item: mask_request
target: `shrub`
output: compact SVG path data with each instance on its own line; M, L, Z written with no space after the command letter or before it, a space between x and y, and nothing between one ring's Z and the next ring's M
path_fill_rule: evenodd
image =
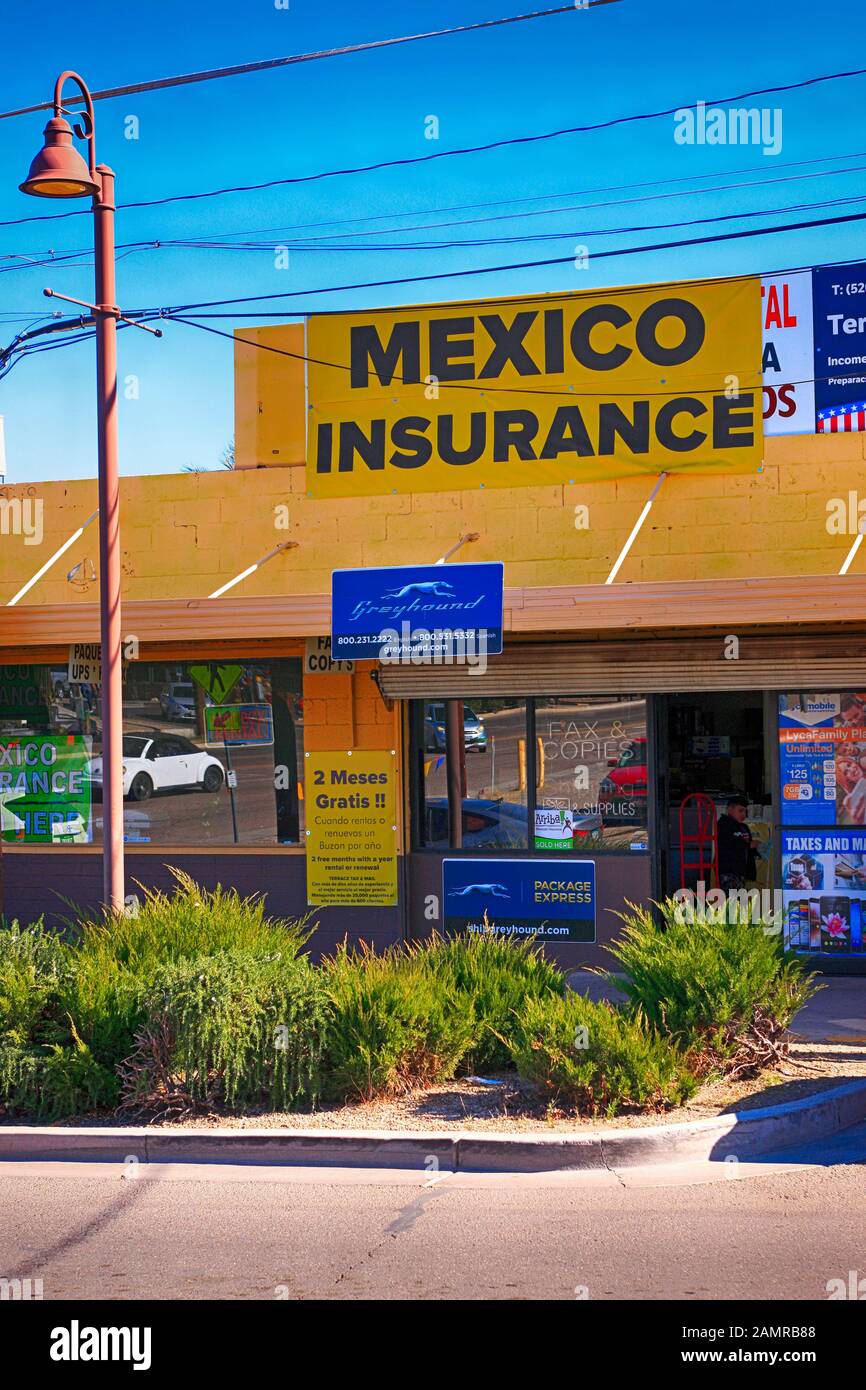
M510 1049L520 1076L538 1086L563 1108L583 1114L612 1116L625 1105L658 1111L681 1102L694 1092L697 1084L682 1054L666 1039L656 1038L643 1027L639 1018L630 1017L607 1003L591 1001L574 993L563 997L552 995L528 1001L518 1019Z
M177 1109L194 1104L239 1106L262 1104L271 1109L286 1109L304 1098L314 1102L320 1089L320 1060L328 1013L326 991L320 975L306 958L297 958L291 953L265 957L249 949L233 948L167 963L155 971L140 987L139 1002L144 1021L137 1034L135 1047L121 1068L125 1109Z
M42 1046L22 1046L7 1040L0 1044L0 1093L10 1113L18 1111L43 1119L52 1120L116 1104L118 1097L118 1082L113 1072L98 1062L80 1038L74 1036L71 1045L65 1046L55 1043Z
M694 1064L701 1074L717 1069L730 1076L754 1076L763 1066L780 1061L788 1050L784 1035L793 1017L820 986L798 958L784 951L777 925L731 904L724 910L707 909L686 914L672 898L660 904L658 923L649 909L630 905L630 913L620 915L626 927L619 940L607 948L625 970L625 979L607 974L608 978L627 994L627 1011L644 1018L655 1035L667 1037L694 1054Z
M344 946L324 968L333 1010L327 1046L327 1063L330 1087L335 1095L357 1101L390 1096L452 1078L478 1034L471 999L436 972L427 950L378 954L366 948L351 953Z
M58 990L70 973L69 953L61 939L38 922L27 928L21 928L17 922L0 923L0 1036L18 1044L23 1044L40 1036L56 1014Z
M509 1044L517 1017L528 999L564 994L563 973L544 957L538 944L531 940L512 940L491 932L456 936L444 940L437 936L418 950L425 951L428 967L443 984L467 996L472 1005L476 1024L475 1038L464 1061L467 1070L497 1069L513 1064Z
M243 898L234 890L200 888L188 875L172 869L178 888L171 894L148 890L135 916L102 915L93 920L80 916L69 924L74 947L75 969L62 993L61 1004L96 1057L110 1067L117 1067L133 1050L136 1034L144 1026L143 991L156 973L168 965L233 949L253 957L295 960L312 934L306 924L267 918L262 899Z

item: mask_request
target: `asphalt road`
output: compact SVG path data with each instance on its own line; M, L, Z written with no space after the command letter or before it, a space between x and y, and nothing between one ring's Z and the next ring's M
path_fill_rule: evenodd
M366 1170L169 1165L132 1168L132 1177L113 1164L5 1164L0 1171L0 1278L43 1278L43 1299L296 1299L528 1300L545 1299L826 1300L828 1280L866 1277L866 1124L808 1150L775 1156L772 1163L708 1164L587 1174L495 1175Z

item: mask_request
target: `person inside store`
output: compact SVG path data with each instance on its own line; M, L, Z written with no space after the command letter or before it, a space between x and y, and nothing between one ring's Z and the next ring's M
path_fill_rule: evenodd
M745 888L747 881L755 882L756 872L756 845L746 821L748 803L743 797L735 796L728 800L725 813L720 816L718 822L718 865L719 887L725 891Z

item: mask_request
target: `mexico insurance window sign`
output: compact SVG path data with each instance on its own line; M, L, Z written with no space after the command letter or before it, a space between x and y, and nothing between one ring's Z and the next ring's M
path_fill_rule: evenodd
M313 497L334 497L562 483L662 472L756 472L762 459L761 278L754 277L312 316L307 323L308 405L307 485Z
M388 567L332 571L331 599L332 658L390 660L452 658L461 651L497 654L503 650L504 565L500 562Z

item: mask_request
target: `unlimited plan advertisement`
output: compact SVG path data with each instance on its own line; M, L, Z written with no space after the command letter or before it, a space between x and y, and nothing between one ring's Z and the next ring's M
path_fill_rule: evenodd
M784 825L819 826L866 826L866 692L816 693L799 692L780 695L779 707L780 774L781 778L781 820Z

